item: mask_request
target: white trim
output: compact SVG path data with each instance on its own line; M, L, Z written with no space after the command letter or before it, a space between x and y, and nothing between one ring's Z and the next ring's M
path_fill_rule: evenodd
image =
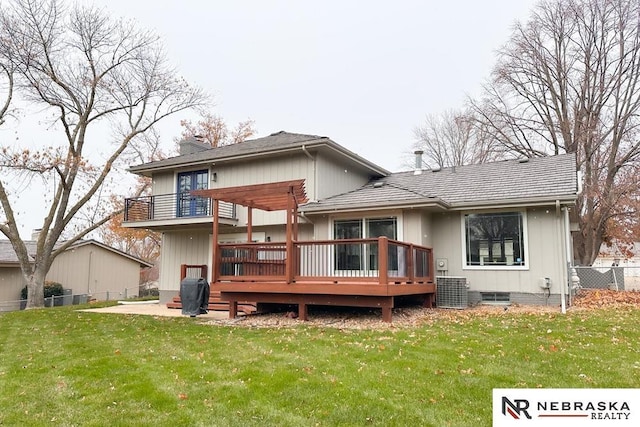
M349 212L349 214L335 215L330 216L329 221L328 233L327 240L334 240L333 232L334 228L334 222L337 220L341 221L344 220L356 220L375 219L396 218L396 240L400 241L404 241L403 230L404 230L403 217L402 212L396 211L386 213L377 211L377 213L372 213L365 215L359 215L355 212ZM365 231L363 222L363 232Z
M528 228L527 211L524 209L513 209L509 210L493 210L484 212L470 211L461 212L460 218L461 228L462 268L464 270L489 271L526 271L530 269L528 233ZM518 212L522 214L523 237L524 265L514 265L510 266L502 265L491 265L471 266L467 265L467 249L465 221L466 215L471 214L481 214L504 213L508 213L509 212Z

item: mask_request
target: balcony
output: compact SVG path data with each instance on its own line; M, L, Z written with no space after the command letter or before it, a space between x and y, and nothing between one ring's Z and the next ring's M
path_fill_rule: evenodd
M206 219L205 223L212 220L212 206L211 199L205 197L193 196L187 192L146 196L125 199L124 222L131 226L147 226L160 223L165 224L170 224L180 220ZM236 207L234 203L220 202L219 207L219 217L223 219L236 220Z

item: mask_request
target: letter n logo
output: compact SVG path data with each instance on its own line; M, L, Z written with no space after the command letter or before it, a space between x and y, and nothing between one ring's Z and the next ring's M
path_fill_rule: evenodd
M502 399L502 414L505 415L509 414L515 419L519 419L523 414L527 419L531 419L531 416L529 415L527 410L529 406L528 400L520 399L514 399L513 403L508 398L503 396Z

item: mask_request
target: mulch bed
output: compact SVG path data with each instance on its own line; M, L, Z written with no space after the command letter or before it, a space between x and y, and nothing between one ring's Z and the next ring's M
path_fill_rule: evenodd
M573 301L573 306L579 308L594 308L617 307L640 307L640 292L635 290L627 291L621 291L598 289L581 289Z
M405 307L393 309L393 323L382 322L380 310L343 307L331 307L309 306L309 319L306 323L296 319L296 313L291 311L276 313L257 314L239 317L235 319L213 320L206 323L221 324L255 328L268 327L290 327L301 326L328 327L340 329L400 329L445 321L462 322L476 318L494 316L502 316L508 313L537 314L561 313L560 306L519 305L514 304L507 306L500 306L480 305L461 310L453 309L431 309L419 307ZM607 308L634 307L640 308L640 291L634 291L594 290L582 289L573 300L571 307L567 307L567 311L580 311Z

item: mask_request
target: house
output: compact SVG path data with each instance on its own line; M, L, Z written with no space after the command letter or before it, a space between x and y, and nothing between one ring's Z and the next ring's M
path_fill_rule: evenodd
M304 312L307 304L367 305L382 308L387 320L397 297L420 296L428 305L435 290L436 275L444 291L453 283L464 287L465 304L488 303L557 304L568 281L567 263L571 253L569 211L575 202L578 189L574 155L504 161L460 167L392 173L341 146L327 137L280 132L234 145L210 148L193 139L182 142L180 156L131 167L131 172L153 178L152 196L125 200L125 226L159 230L163 237L159 285L161 302L171 300L178 293L185 266L202 265L213 290L235 305L244 296L271 302L298 303ZM341 299L331 301L331 296L342 295Z
M140 269L152 267L152 264L94 240L80 240L72 245L55 259L47 276L47 281L58 282L73 295L88 295L98 300L116 299L137 296L140 278ZM0 303L0 310L15 310L20 306L19 302L22 289L24 285L19 262L11 244L8 240L0 240ZM29 254L35 254L36 240L25 242Z
M590 276L598 276L598 274L592 273L591 269L601 273L605 273L610 270L618 271L616 275L610 274L618 282L619 277L621 283L614 283L614 288L622 288L628 290L640 290L640 242L634 242L631 244L624 244L614 241L611 246L602 245L598 256L590 267L576 267L578 273L582 278L583 272L588 271ZM593 280L585 280L583 284L581 280L581 286L588 287Z

